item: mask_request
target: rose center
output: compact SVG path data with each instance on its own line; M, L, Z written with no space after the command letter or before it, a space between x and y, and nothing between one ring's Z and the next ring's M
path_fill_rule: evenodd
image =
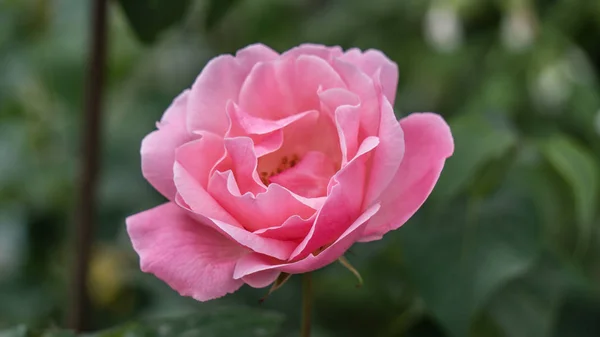
M259 163L259 175L262 181L265 186L275 183L280 185L299 195L306 197L321 197L326 195L330 179L335 173L337 168L334 161L322 152L316 151L309 151L300 156L295 154L279 157L277 159L273 158L267 162Z
M289 156L284 156L280 159L279 164L274 167L270 169L263 168L262 171L259 167L259 173L261 181L267 186L271 183L270 178L274 176L282 173L286 170L292 168L296 166L300 160L300 158L297 154L293 154Z

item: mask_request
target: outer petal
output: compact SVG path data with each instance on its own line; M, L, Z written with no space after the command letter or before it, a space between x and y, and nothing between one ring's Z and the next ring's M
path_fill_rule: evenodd
M394 178L403 158L405 148L403 131L396 119L392 106L383 95L381 98L381 107L379 131L378 136L380 140L380 144L374 151L372 159L368 185L364 202L365 208L371 205L389 185L390 181Z
M229 100L237 102L241 86L251 70L256 63L270 61L277 58L279 55L264 45L252 45L239 51L235 57L228 55L222 55L210 60L196 80L192 87L188 104L187 126L189 131L209 131L222 136L227 130L228 121L226 114L226 105Z
M321 111L325 111L332 116L333 116L336 109L341 106L359 106L361 101L359 96L351 91L347 89L339 88L333 88L326 90L320 90L318 94L321 101Z
M331 47L323 45L317 44L311 44L307 43L288 50L281 56L285 58L287 57L296 58L302 55L309 55L316 56L325 60L331 63L332 60L343 55L343 51L341 47L337 46Z
M291 115L296 112L293 102L289 98L285 88L278 78L279 74L289 74L292 70L292 61L284 62L280 60L272 62L259 64L253 68L249 75L246 79L241 90L239 100L239 105L242 110L252 115L266 119L277 119L284 118Z
M382 206L381 210L368 224L363 237L360 241L370 241L379 239L387 232L403 225L418 209L424 202L431 192L439 177L446 159L452 155L454 148L453 140L450 129L444 120L438 115L430 113L413 113L399 122L404 132L405 152L403 160L393 180L381 196L380 201Z
M360 236L368 220L376 214L380 208L379 204L375 204L358 217L336 241L317 255L309 255L305 258L299 261L290 263L284 263L263 255L254 253L245 256L238 261L234 273L234 278L247 278L251 276L257 277L268 277L273 270L295 274L309 272L323 267L333 262L341 256Z
M144 177L161 193L166 197L171 200L175 199L176 190L173 181L173 166L175 159L176 148L185 143L193 139L192 135L187 133L185 125L187 100L190 92L186 90L176 98L164 114L160 122L156 124L159 129L147 135L142 142L141 149L142 172Z
M316 56L310 55L301 55L293 60L288 58L272 62L259 64L253 68L241 90L239 103L240 108L252 115L266 119L281 119L300 112L319 109L320 105L317 93L320 88L325 89L340 87L345 89L345 84L337 73L328 62Z
M237 260L247 253L244 249L212 229L191 219L175 203L167 203L127 218L127 229L135 250L139 254L142 271L152 273L167 283L183 296L190 296L199 301L205 301L217 298L236 291L244 282L233 279L233 272Z
M340 59L353 64L357 66L369 76L381 84L383 88L383 92L392 105L394 104L397 89L398 77L398 65L384 55L381 51L370 49L363 53L358 49L354 48L347 51Z
M274 60L278 58L279 54L267 46L260 43L256 43L239 50L236 54L236 58L240 64L244 69L250 70L253 66L259 62L266 62Z
M280 273L278 270L268 270L266 271L257 273L241 278L245 283L254 288L262 288L266 287L271 284L276 280Z

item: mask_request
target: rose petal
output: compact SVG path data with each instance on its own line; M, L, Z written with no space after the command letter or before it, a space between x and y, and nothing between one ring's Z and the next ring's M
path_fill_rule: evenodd
M289 100L282 83L278 80L279 72L284 73L288 71L278 71L278 68L286 67L291 68L290 62L275 61L273 62L257 64L252 70L245 80L240 92L239 103L241 109L252 115L266 119L277 119L284 118L293 114L296 112L293 101Z
M245 112L234 103L230 102L227 112L231 121L231 125L226 137L232 137L245 136L252 139L256 156L261 157L267 154L277 151L283 144L283 129L296 122L302 119L306 119L315 122L319 117L319 112L315 110L303 112L284 118L276 120L270 120L252 116Z
M309 232L316 218L316 213L306 220L297 215L294 215L290 217L281 225L259 229L253 233L255 233L263 237L289 241L296 241L300 242Z
M289 50L282 54L282 58L297 58L303 55L309 55L316 56L330 63L335 58L339 57L343 55L343 51L341 47L337 46L331 47L323 45L317 44L313 44L305 43L307 44L302 44Z
M325 266L333 262L345 253L360 236L370 218L377 214L380 206L376 203L364 212L329 246L316 256L311 254L299 261L290 263L285 263L264 255L254 253L246 255L239 260L234 271L234 278L239 279L273 270L294 274L304 273L316 270Z
M323 206L318 213L315 223L309 233L291 255L291 259L302 259L318 249L331 243L337 239L352 223L360 214L365 188L366 163L370 152L379 145L379 140L375 137L368 137L363 143L359 149L357 156L345 167L338 172L333 179L338 183L333 186Z
M177 162L176 162L173 169L174 173L174 181L178 191L178 195L185 204L189 206L192 211L205 217L211 219L216 219L242 229L242 225L218 204L214 199L200 183L198 179L197 179L188 172L187 169Z
M255 117L246 113L235 105L234 108L230 110L232 120L236 122L245 133L244 135L254 134L255 135L260 135L270 133L274 131L279 130L307 116L314 119L318 116L319 112L315 110L302 112L280 119L275 120L265 119L259 117Z
M258 158L278 150L283 144L283 130L275 130L269 133L263 134L249 134L240 124L239 119L235 116L239 107L232 101L228 101L227 114L230 121L230 126L225 136L227 138L231 138L243 136L246 136L251 138L254 144L255 153Z
M360 97L354 93L347 89L339 88L330 88L332 89L323 90L321 89L318 93L319 98L321 103L321 111L325 111L331 116L333 116L336 109L341 106L359 106L361 102Z
M398 67L396 63L392 61L380 51L371 49L367 50L363 53L358 49L354 48L347 51L344 55L340 57L341 60L352 63L358 67L369 76L380 83L383 89L383 93L391 104L393 107L395 100L398 81Z
M380 122L380 102L381 88L377 86L375 82L355 65L341 60L337 58L332 65L335 70L339 73L350 91L356 94L360 99L360 126L362 137L359 137L359 142L363 140L366 136L377 134Z
M176 205L170 202L127 218L127 230L136 251L140 257L141 270L153 274L167 283L183 296L190 296L199 301L205 301L221 297L238 289L243 284L241 280L233 279L233 272L237 260L248 252L242 247L226 238L214 230L191 219Z
M355 94L346 89L337 88L333 88L328 90L319 92L319 96L321 101L321 110L334 117L338 136L342 158L341 163L341 167L345 166L351 158L355 156L358 146L359 119L361 114L361 102L359 97Z
M345 84L335 70L324 60L316 56L308 55L302 55L295 59L284 59L273 62L259 64L253 68L241 89L239 103L241 109L254 116L275 120L284 118L300 112L318 110L320 106L317 93L319 88L326 89L337 87L345 88Z
M240 90L249 72L257 63L270 61L277 58L279 55L264 45L256 44L239 51L235 57L228 55L221 55L209 61L192 86L188 103L187 127L190 132L207 131L217 134L223 134L227 131L228 123L225 111L227 102L231 100L237 103Z
M266 287L276 281L277 278L280 274L280 272L276 270L267 270L267 271L255 273L244 277L242 279L245 283L254 288L262 288Z
M267 189L262 183L257 172L257 166L258 162L254 147L253 141L247 137L237 137L233 138L226 138L224 142L227 154L226 158L216 165L216 170L222 172L230 170L234 173L236 185L238 186L240 195L249 192L255 195L263 192Z
M224 143L222 138L211 133L204 133L200 139L189 142L179 147L176 151L176 161L180 164L206 189L208 185L208 179L211 175L213 170L218 162L225 156L225 150Z
M189 211L191 216L212 227L222 234L243 246L247 247L253 251L281 259L287 259L296 246L295 242L288 242L261 237L248 231L228 212L202 187L198 181L185 170L178 162L174 164L175 181L178 191L178 193L175 199L179 206Z
M400 124L404 132L405 146L405 153L401 164L394 178L379 199L381 203L381 210L369 223L361 240L365 242L380 239L384 234L401 226L413 215L424 202L431 192L440 174L446 159L452 155L454 148L453 140L450 129L444 120L438 115L430 113L414 113L401 120Z
M295 157L302 158L308 151L316 151L321 152L331 159L337 168L341 162L341 153L335 125L330 116L321 112L314 118L315 114L310 114L283 129L284 142L278 150L267 154L260 158L258 167L260 172L275 173L287 156L288 160Z
M374 150L371 162L371 167L368 184L363 207L367 207L378 198L383 191L388 187L390 182L395 176L402 161L405 151L403 130L397 121L392 106L383 95L381 98L381 107L379 133L380 145Z
M228 181L232 180L231 172L227 172L223 173L217 172L210 181L208 191L222 207L249 231L255 231L264 228L282 225L290 216L297 215L306 219L312 216L316 211L299 201L288 190L276 184L270 184L266 191L255 196L250 194L238 195L233 195L228 187Z
M336 169L335 165L330 158L321 152L311 151L305 154L298 164L280 173L268 178L272 184L278 184L299 195L310 198L325 196L327 193L327 187L331 178L335 173Z
M149 134L143 139L141 147L142 168L143 176L161 193L170 200L174 199L176 191L173 181L173 166L175 159L175 152L177 147L193 139L193 136L187 133L185 125L187 100L190 92L186 90L174 100L164 114L160 122L156 124L159 129Z
M266 62L274 60L278 58L279 54L266 45L259 43L255 43L257 44L252 44L244 48L237 51L236 55L236 59L244 69L250 71L250 69L260 62Z
M340 141L340 146L342 153L342 161L341 166L344 167L356 154L358 147L359 118L360 114L360 107L352 106L341 106L336 109L335 114L336 127Z
M236 222L235 219L233 223L229 222L225 222L215 218L211 218L201 212L210 208L210 206L198 210L198 208L194 209L186 203L182 196L178 194L175 199L177 204L188 212L189 216L213 228L226 237L236 242L252 251L274 257L278 259L285 260L289 257L296 245L295 243L267 238L262 237L253 233L249 232ZM205 194L205 196L211 197Z
M310 55L302 55L296 59L295 66L295 78L287 77L289 87L294 90L294 98L298 111L317 110L320 106L320 101L317 93L320 90L326 90L332 88L346 88L345 84L337 72L331 66L328 62L318 57Z
M247 74L246 69L244 69L232 55L221 55L209 61L192 86L189 100L188 101L188 110L187 127L190 132L201 131L206 131L218 134L224 134L228 127L226 113L226 103L230 100L237 100L241 86Z

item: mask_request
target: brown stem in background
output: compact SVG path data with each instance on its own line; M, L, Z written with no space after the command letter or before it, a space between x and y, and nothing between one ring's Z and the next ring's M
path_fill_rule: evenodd
M83 149L80 186L77 212L75 213L74 260L71 289L71 300L69 308L68 326L75 331L84 331L89 328L89 300L87 290L87 280L89 260L92 241L98 171L99 167L102 99L103 95L104 77L106 70L107 0L91 0L91 31L85 102L83 133Z

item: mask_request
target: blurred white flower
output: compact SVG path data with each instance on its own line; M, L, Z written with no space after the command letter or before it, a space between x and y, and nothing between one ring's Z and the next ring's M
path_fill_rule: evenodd
M537 75L531 88L531 92L534 100L539 104L546 108L550 108L547 112L552 112L552 108L560 107L563 104L570 98L575 85L589 85L595 81L593 70L588 59L579 49L573 47L563 55L563 57L546 65Z
M533 15L528 10L522 9L512 10L508 15L504 17L501 27L501 38L504 45L507 49L514 51L521 51L526 49L533 43L535 36L535 23Z
M568 69L565 64L564 60L548 66L538 76L536 88L537 95L544 104L551 106L556 106L561 104L568 99L571 93L571 84L568 78Z
M572 47L567 53L567 57L569 64L569 74L572 81L582 85L593 85L597 79L595 75L594 67L586 54L580 48L576 47Z
M427 42L436 50L442 52L450 52L456 50L462 44L463 38L463 29L462 24L456 10L451 4L438 2L433 4L427 12L425 23L425 34Z

